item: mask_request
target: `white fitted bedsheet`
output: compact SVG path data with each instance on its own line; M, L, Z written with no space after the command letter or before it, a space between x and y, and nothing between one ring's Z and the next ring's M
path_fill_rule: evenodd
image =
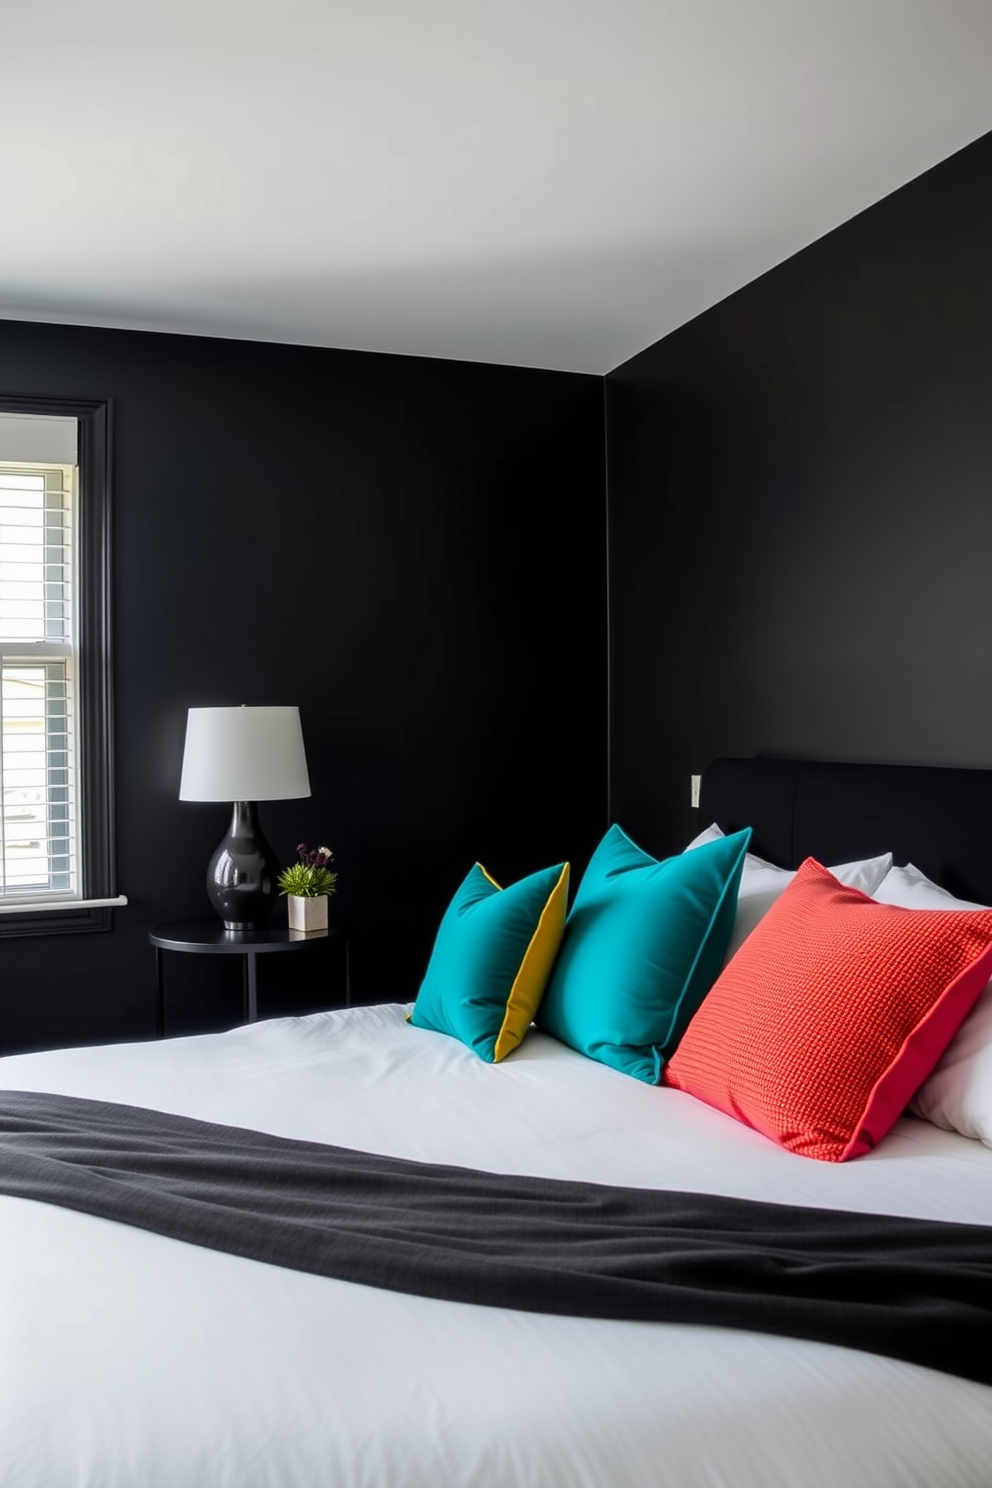
M723 1329L543 1316L412 1297L267 1266L47 1205L0 1197L0 1483L5 1488L445 1488L943 1488L987 1488L992 1479L992 1388L892 1360L830 1346ZM220 1035L16 1056L0 1059L0 1086L94 1097L410 1158L553 1177L732 1194L757 1199L992 1224L992 1149L907 1117L869 1157L838 1166L796 1157L683 1093L652 1088L590 1061L534 1030L509 1060L492 1067L451 1039L408 1026L403 1004L258 1023Z

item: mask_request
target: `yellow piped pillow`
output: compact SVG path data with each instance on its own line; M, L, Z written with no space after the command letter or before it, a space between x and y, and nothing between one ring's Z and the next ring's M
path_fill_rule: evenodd
M460 886L441 921L428 967L409 1020L413 1026L440 1032L460 1040L488 1062L499 1062L520 1044L530 1026L545 991L564 931L569 883L569 863L557 864L502 889L481 864L476 863Z

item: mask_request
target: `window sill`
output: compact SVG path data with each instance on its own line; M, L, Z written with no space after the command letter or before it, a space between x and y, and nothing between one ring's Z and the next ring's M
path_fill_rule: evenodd
M113 897L71 901L54 901L29 905L0 905L0 938L105 931L112 928L112 909L128 904L125 895Z

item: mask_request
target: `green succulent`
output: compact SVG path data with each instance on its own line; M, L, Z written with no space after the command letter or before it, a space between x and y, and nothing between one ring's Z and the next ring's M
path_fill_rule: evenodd
M304 842L297 847L298 861L282 870L277 877L280 893L309 898L330 895L335 892L338 874L327 867L333 858L332 851L324 846L310 851Z

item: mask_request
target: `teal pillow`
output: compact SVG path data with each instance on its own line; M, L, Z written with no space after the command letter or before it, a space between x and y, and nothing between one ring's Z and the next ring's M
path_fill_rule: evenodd
M660 862L636 846L619 826L613 825L596 849L578 888L557 959L536 1019L539 1027L588 1056L651 1084L661 1082L663 1068L721 969L734 924L741 874L752 831L748 828Z
M458 889L440 924L428 968L409 1020L413 1025L447 1034L460 1040L489 1062L498 1062L518 1046L532 1023L563 936L568 896L569 865L565 863L537 872L504 889L477 862Z

